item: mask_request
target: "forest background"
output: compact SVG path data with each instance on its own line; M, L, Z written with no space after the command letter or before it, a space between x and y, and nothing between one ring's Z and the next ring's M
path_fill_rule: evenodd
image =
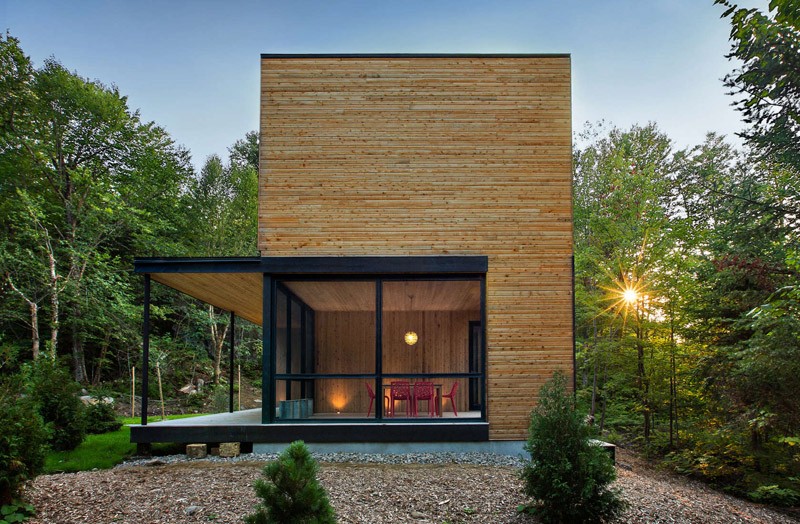
M792 0L772 0L770 15L717 2L731 22L731 56L742 64L724 79L745 122L744 147L737 149L712 132L697 146L678 150L654 122L622 130L602 123L584 128L574 139L574 192L577 396L602 438L638 448L677 469L757 500L800 504L800 317L800 222L800 8ZM35 360L49 359L67 367L76 381L99 395L129 396L132 367L141 365L141 279L132 274L133 256L256 256L258 136L253 131L231 145L224 156L210 156L196 173L188 153L154 122L143 122L117 88L87 79L50 58L36 69L12 34L0 37L0 375L14 375ZM168 396L200 378L210 383L207 396L232 379L224 366L229 315L159 285L154 292L152 352ZM260 329L243 321L236 324L237 353L245 380L256 386L260 378Z

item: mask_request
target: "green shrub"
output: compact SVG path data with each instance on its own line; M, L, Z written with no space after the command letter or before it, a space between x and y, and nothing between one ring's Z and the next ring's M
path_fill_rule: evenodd
M24 483L33 478L41 471L45 461L47 434L43 423L37 412L36 407L29 397L20 395L21 381L17 376L0 382L0 505L12 505L12 501L19 495L19 490Z
M79 397L80 387L71 377L69 372L46 358L40 358L32 364L29 385L29 393L37 405L40 414L48 428L49 434L49 442L52 448L59 451L75 449L82 441L85 435L85 425L83 405Z
M118 430L122 426L122 422L118 420L112 404L105 402L100 397L96 403L86 406L84 415L86 431L89 434L102 434Z
M755 502L780 506L794 506L800 504L800 493L790 488L782 488L778 485L762 485L755 490L748 493L748 497Z
M319 467L302 441L295 441L281 454L277 460L268 464L262 471L267 480L259 479L255 485L256 494L263 500L257 508L255 514L245 517L246 524L317 524L336 523L334 513L325 491L316 478Z
M26 521L31 517L35 515L35 509L31 504L16 500L8 504L5 504L0 507L0 524L20 523Z
M689 475L713 484L723 486L734 486L743 482L748 471L753 470L756 462L747 449L747 443L733 432L723 429L713 431L699 432L693 436L692 440L685 442L684 449L668 454L664 462L681 474Z
M531 462L525 465L522 475L525 485L525 493L533 499L530 505L522 508L535 514L545 523L604 522L612 519L624 510L625 504L619 491L609 487L616 475L613 463L610 457L602 448L591 443L589 427L584 424L582 415L576 410L574 398L566 391L566 377L561 373L557 373L541 388L538 405L531 415L528 441L525 448L531 454Z
M227 385L216 384L218 385L213 386L213 392L211 396L211 413L223 413L228 411L229 407L229 390Z

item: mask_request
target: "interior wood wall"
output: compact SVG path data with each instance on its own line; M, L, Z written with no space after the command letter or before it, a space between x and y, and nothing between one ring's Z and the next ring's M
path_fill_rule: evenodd
M491 439L523 439L540 385L557 369L572 373L572 311L571 96L569 56L513 57L371 57L363 58L305 57L262 57L259 248L264 256L365 255L489 255L487 280L488 412Z
M469 321L479 320L479 312L449 311L383 312L383 373L452 373L469 371L468 349ZM315 321L316 373L375 373L375 321L373 312L317 312ZM369 400L363 380L345 379L316 380L315 393L315 411L325 413L340 411L347 413L366 413ZM460 380L456 406L459 411L467 411L468 393L466 380ZM419 342L414 346L405 345L403 336L410 328L419 334ZM449 392L453 380L436 380L443 385L443 392Z

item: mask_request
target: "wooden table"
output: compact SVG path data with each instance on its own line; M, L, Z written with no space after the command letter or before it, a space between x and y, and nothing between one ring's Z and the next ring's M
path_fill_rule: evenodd
M435 403L435 410L436 416L441 417L442 415L442 384L433 384L436 398ZM384 395L389 398L390 404L392 403L391 392L391 383L387 384L383 384ZM411 399L406 402L414 402L414 383L409 384L411 396ZM392 407L391 404L389 413Z

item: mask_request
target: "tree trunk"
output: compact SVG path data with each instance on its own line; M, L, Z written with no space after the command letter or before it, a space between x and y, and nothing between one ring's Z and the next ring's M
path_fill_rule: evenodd
M82 341L81 341L77 332L73 332L72 347L72 353L75 381L79 383L85 383L87 378L83 347Z
M669 445L670 449L675 449L677 442L677 428L678 422L677 399L677 385L676 362L676 349L674 325L674 318L672 312L672 307L670 304L670 397L669 401L670 417L670 426Z
M106 331L99 355L96 360L93 372L92 380L92 384L95 386L99 385L101 378L102 367L107 353L110 345L110 332Z
M221 333L219 331L213 306L209 305L208 310L211 329L211 341L213 350L214 362L214 383L219 385L221 376L221 363L222 353L228 328L226 323Z
M57 356L57 345L59 330L59 299L58 276L56 268L55 260L52 249L48 238L48 253L50 274L51 314L50 322L51 332L49 344L49 355L52 360L56 360Z
M32 341L32 357L34 360L38 359L40 350L40 341L38 319L38 304L29 301L31 319Z
M646 442L649 443L650 435L650 427L651 423L650 416L651 415L648 402L648 385L645 376L644 353L643 344L637 333L637 370L640 395L640 399L643 409L643 434Z
M592 390L590 412L591 419L594 420L596 411L597 383L599 360L597 353L597 330L596 317L593 321L593 340L592 344L594 356L593 376L592 383Z
M28 304L30 313L31 321L30 323L31 327L32 357L35 361L38 358L40 350L40 341L38 317L38 311L39 307L37 303L31 300L20 290L16 287L10 275L6 275L6 278L12 290L15 292Z

